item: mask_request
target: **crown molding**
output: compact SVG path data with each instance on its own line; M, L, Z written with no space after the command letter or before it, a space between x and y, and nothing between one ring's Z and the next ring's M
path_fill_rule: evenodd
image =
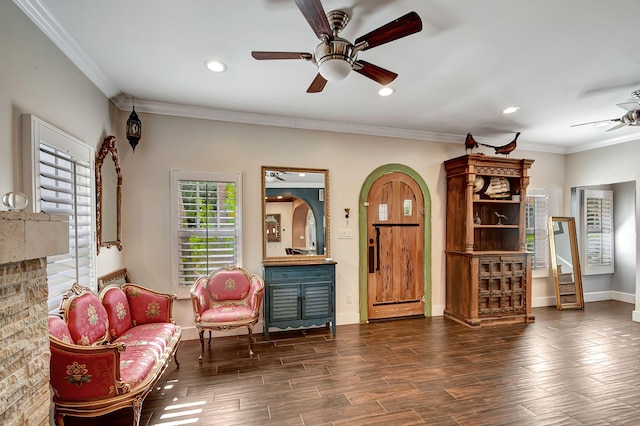
M569 154L592 150L605 147L629 142L640 141L640 134L632 134L630 135L620 136L593 143L581 145L576 145L568 147L566 153Z
M143 100L135 98L135 107L137 112L193 118L236 123L321 131L375 136L449 143L464 143L464 136L402 129L376 126L362 125L354 123L315 120L260 114L249 113L194 106ZM118 109L124 111L131 111L131 97L121 94L110 99Z
M12 0L57 47L70 59L91 82L108 98L115 96L119 91L116 87L86 53L47 7L38 0Z

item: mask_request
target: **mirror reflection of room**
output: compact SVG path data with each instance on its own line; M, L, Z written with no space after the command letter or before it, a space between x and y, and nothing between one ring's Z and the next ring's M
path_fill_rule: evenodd
M267 257L275 257L289 255L317 255L316 236L316 223L314 214L305 201L297 197L282 197L274 201L269 200L267 207L266 227L267 231ZM283 227L280 223L288 223L290 227Z
M556 291L556 305L558 309L580 309L584 308L581 274L574 218L570 217L552 217L549 219L550 245L550 253Z
M281 167L269 167L263 166L264 192L264 258L288 258L292 256L321 256L326 255L326 222L325 218L326 210L325 191L326 171L318 169L300 169Z

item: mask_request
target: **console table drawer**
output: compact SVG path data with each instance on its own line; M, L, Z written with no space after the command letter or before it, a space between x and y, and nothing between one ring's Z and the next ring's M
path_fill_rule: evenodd
M305 266L303 267L277 267L269 268L268 272L265 275L265 279L267 279L271 282L298 282L302 280L329 281L331 280L333 275L332 268L321 267L311 266L313 267Z

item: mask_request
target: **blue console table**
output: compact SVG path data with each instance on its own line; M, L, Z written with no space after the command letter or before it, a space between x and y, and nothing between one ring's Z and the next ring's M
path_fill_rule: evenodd
M327 262L323 261L317 263L295 262L264 264L263 268L265 288L264 305L264 339L269 341L269 327L280 329L326 325L331 325L333 333L336 334L335 291L335 261Z

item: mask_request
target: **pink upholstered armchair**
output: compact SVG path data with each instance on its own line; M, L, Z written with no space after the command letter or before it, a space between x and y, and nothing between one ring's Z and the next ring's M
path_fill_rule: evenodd
M204 352L204 331L209 329L209 348L211 344L211 330L217 330L226 331L240 327L248 327L249 355L253 357L253 327L258 320L264 292L264 283L261 277L242 268L233 266L213 272L209 276L199 277L191 287L191 296L196 326L198 330L201 344L201 354L199 358L201 362Z

